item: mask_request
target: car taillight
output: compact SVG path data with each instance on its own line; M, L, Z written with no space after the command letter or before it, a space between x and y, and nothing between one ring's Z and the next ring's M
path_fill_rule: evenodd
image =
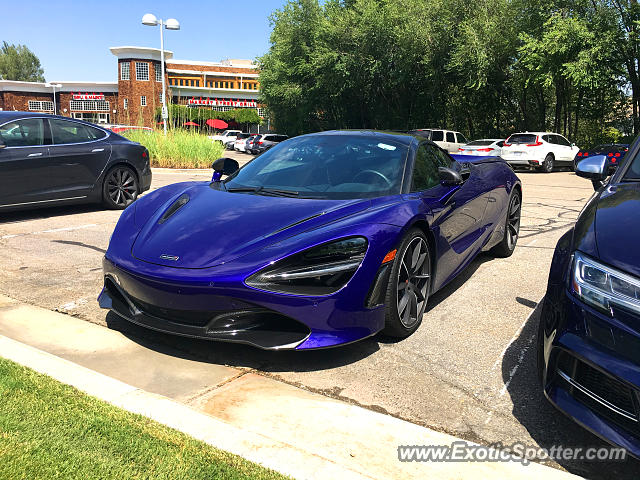
M258 144L261 145L263 144L263 141L259 141Z
M143 151L142 153L142 157L146 159L147 157L148 159L148 155L147 151Z
M461 152L465 150L463 148L459 148L458 151L462 151Z
M615 157L620 157L620 153L618 152L619 153L615 153Z
M607 156L609 157L613 157L615 155L611 152L609 152Z
M539 139L538 135L537 137L536 135L536 142L534 143L528 144L525 146L532 147L539 146L543 144Z
M589 152L584 152L584 154L582 155L586 156L584 157L589 156Z
M510 144L505 142L503 145L503 147L509 147L512 145Z
M480 148L482 149L478 149L475 151L482 152L489 152L493 150L492 148Z
M582 157L583 153L582 155L582 152L578 152L577 155L578 157Z

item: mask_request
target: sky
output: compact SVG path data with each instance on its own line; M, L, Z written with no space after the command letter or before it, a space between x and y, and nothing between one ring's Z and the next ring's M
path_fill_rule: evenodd
M219 61L225 58L254 59L268 51L270 30L269 15L284 4L286 0L244 0L240 2L229 0L178 0L130 1L116 0L104 1L84 0L26 0L18 1L0 0L1 21L0 26L0 41L25 45L35 53L41 61L46 81L117 81L117 60L108 47L129 45L160 48L160 28L141 25L141 18L146 13L152 13L162 19L175 18L181 23L181 31L164 30L165 49L173 52L176 59L207 61Z

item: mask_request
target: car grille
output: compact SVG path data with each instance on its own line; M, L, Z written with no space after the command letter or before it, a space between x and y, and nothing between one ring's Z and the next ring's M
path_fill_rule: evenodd
M639 413L640 413L639 392L616 378L578 359L566 352L561 352L556 367L559 378L567 384L569 393L577 400L599 415L609 420L628 431L636 435L640 434Z

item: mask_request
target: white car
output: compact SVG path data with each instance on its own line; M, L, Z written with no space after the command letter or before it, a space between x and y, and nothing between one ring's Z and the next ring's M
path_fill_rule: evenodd
M483 156L500 156L502 152L502 147L504 143L504 140L498 139L483 139L479 140L473 141L459 148L458 154L462 155Z
M247 140L251 135L247 133L241 133L237 134L236 139L233 143L233 148L235 151L246 152L246 146Z
M580 149L575 144L570 142L562 135L550 132L526 132L511 135L505 142L502 148L502 158L513 167L521 166L532 167L548 173L553 171L555 166L572 166L575 157Z
M458 153L459 148L468 143L468 140L459 132L451 131L443 129L419 129L409 132L414 133L427 138L449 153Z
M222 134L218 135L208 136L213 141L219 141L226 147L229 142L234 142L236 139L238 133L242 133L241 130L225 130Z

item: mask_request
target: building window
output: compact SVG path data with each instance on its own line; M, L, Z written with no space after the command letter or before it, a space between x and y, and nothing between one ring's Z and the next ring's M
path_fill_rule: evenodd
M130 63L128 62L122 62L121 64L120 62L121 72L121 80L130 80Z
M125 110L128 109L128 100L129 99L125 98L123 100L123 107Z
M259 116L264 118L265 116L265 112L263 108L258 107L257 109L256 109Z
M155 78L156 82L162 82L162 74L161 65L155 65Z
M184 86L184 80L182 79L179 80L179 85L182 86Z
M135 62L136 78L136 80L141 81L148 81L149 79L149 64L145 62Z
M28 102L28 106L29 110L40 111L52 111L54 110L54 106L52 101L37 101L29 100Z
M147 104L147 99L145 95L142 95L140 98L141 104L140 102L141 106L146 106Z
M108 101L102 100L70 100L70 111L109 111L110 109Z

